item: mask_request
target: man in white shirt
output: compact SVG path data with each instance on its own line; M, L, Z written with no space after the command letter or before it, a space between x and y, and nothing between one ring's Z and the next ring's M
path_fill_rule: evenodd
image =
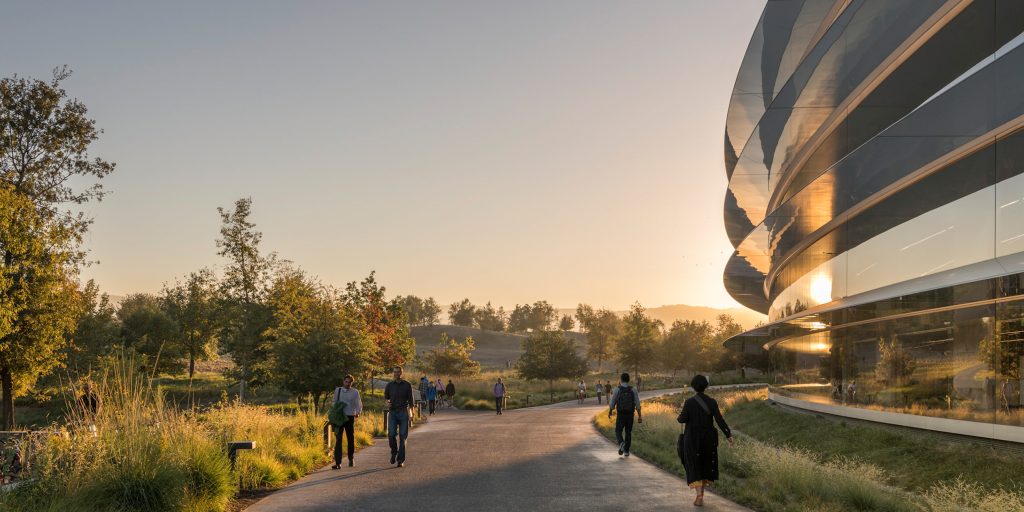
M356 418L362 411L362 404L358 390L352 387L355 378L349 374L344 377L342 386L335 389L334 396L332 404L345 403L343 411L347 418L346 424L338 425L339 429L333 453L335 463L331 469L339 469L341 465L342 453L342 430L348 444L348 455L349 467L354 467L354 423Z

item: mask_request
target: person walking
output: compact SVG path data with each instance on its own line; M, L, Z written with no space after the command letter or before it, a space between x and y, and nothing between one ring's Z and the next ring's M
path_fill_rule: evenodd
M585 383L582 379L577 386L577 394L578 402L581 406L583 404L586 396L586 387Z
M335 389L332 404L344 403L342 411L346 417L345 424L335 425L337 429L333 454L334 462L332 469L340 469L342 460L342 432L348 444L348 467L354 467L354 449L355 445L354 434L354 428L355 420L362 411L361 397L358 390L352 387L355 378L349 374L344 377L342 386Z
M620 376L621 384L615 390L609 401L609 409L608 416L610 420L613 411L617 414L615 432L616 440L619 444L619 455L629 456L630 452L632 432L634 421L634 410L636 411L638 423L642 423L642 415L639 394L636 389L630 385L630 376L627 372Z
M493 387L493 393L495 398L496 408L496 414L501 415L503 410L503 404L505 397L507 394L507 390L503 381L501 377L499 377Z
M729 443L733 443L732 433L721 413L717 402L703 393L708 388L708 380L702 375L697 374L690 382L696 394L685 401L677 420L685 425L679 452L686 474L687 484L697 492L693 506L703 506L704 489L718 479L718 433L714 426L715 422L725 435Z
M437 398L437 392L438 390L436 386L433 382L429 382L427 387L427 391L426 395L428 406L428 415L433 415L435 411Z
M602 398L604 391L604 385L599 381L598 381L595 388L599 406L602 402Z
M403 370L400 366L396 366L393 371L393 380L386 385L384 392L384 396L388 410L388 435L391 454L390 462L394 464L397 459L398 467L403 467L406 459L406 441L408 436L410 412L409 408L414 405L413 391L410 383L402 378Z
M437 394L437 408L439 409L443 407L445 402L446 388L441 378L439 376L435 383L436 390Z
M451 405L454 406L455 385L453 383L451 379L449 379L448 383L445 388L445 392L448 400Z

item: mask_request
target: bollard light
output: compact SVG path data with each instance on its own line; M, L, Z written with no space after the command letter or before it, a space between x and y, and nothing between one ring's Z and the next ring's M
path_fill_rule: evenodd
M256 444L254 441L233 441L227 443L228 454L232 472L235 470L237 454L237 450L251 450L255 448Z

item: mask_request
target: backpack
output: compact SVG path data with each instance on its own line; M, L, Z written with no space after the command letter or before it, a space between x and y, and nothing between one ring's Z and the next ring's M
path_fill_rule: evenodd
M344 402L338 402L333 404L328 414L329 423L336 427L340 427L348 421L348 417L344 412L344 408L348 405Z
M632 413L636 406L634 394L631 387L620 385L618 396L616 402L616 411L620 414L632 414Z

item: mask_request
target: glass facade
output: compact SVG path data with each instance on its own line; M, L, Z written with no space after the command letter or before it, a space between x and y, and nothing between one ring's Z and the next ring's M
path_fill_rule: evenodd
M1024 2L1008 0L950 1L769 1L741 66L727 122L725 160L730 181L724 212L727 230L736 250L725 269L725 287L741 304L769 315L769 324L728 340L727 346L749 352L768 351L766 363L777 393L829 404L1024 427L1021 367L1024 363L1024 72Z

